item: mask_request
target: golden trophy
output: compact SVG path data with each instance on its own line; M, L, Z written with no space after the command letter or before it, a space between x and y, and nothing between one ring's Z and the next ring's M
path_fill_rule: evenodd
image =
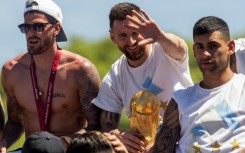
M129 124L132 131L139 133L143 136L143 140L145 144L146 145L151 143L154 142L159 124L160 118L160 104L158 98L152 93L148 91L142 90L141 90L134 95L131 100L131 113L129 119Z

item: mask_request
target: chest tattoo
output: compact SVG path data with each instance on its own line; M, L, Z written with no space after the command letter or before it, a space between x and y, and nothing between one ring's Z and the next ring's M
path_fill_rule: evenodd
M53 96L53 98L59 98L57 97L64 98L66 97L65 94L61 93L54 93Z

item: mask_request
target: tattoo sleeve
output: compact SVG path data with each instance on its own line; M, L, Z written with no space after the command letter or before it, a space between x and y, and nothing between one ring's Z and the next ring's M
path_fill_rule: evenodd
M101 109L96 106L93 104L91 104L88 109L84 110L85 113L86 111L86 116L88 123L88 127L87 125L86 130L99 130L101 129L100 124L100 115Z
M3 131L3 135L2 139L6 142L6 147L9 148L13 143L17 141L19 137L23 134L24 130L24 128L22 124L22 110L21 108L14 97L8 97L7 104L8 115L8 119Z
M100 109L94 105L93 106L92 101L97 95L99 90L100 84L100 78L98 73L95 67L92 65L86 69L85 73L84 75L84 71L82 72L80 77L78 77L83 79L79 80L79 88L81 103L83 110L83 112L87 120L88 124L86 130L100 130Z
M5 126L2 139L3 140L6 142L6 147L8 148L18 140L23 133L24 132L24 128L23 128L22 124L8 120Z
M22 110L13 92L10 88L12 88L8 85L7 80L6 69L3 69L2 72L2 84L7 97L7 102L6 100L7 107L8 119L5 126L3 130L3 134L2 136L1 143L4 143L8 149L15 141L17 141L19 137L23 134L24 130L24 128L22 124L22 119L23 117Z
M100 121L102 129L100 129L104 132L110 132L111 130L118 129L119 122L120 120L121 114L111 112L103 110L102 110L101 114L101 118Z
M180 132L179 114L178 109L177 103L172 99L168 105L163 118L163 123L160 130L157 135L156 138L155 143L152 149L153 149L153 153L175 153L176 144L179 138Z

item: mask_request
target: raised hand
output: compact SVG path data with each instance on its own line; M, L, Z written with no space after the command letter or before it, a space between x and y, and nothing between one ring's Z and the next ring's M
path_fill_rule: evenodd
M139 12L133 10L132 12L132 16L127 15L126 18L129 21L133 23L133 25L125 24L124 26L128 29L136 32L143 36L145 39L139 42L138 44L140 45L144 45L156 42L163 34L164 33L154 20L149 17L145 11L141 10L142 15L138 13ZM136 18L134 17L135 15L136 17Z

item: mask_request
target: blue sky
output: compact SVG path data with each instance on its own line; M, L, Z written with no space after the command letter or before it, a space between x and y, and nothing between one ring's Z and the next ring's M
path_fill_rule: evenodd
M192 40L192 27L197 20L204 16L212 15L217 16L225 20L230 27L231 35L234 36L240 34L245 34L245 0L185 0L132 0L128 2L135 3L149 14L160 26L165 32L172 32L180 36L180 37ZM68 39L75 35L91 41L97 40L108 37L108 23L109 25L108 14L111 7L120 2L124 2L121 0L54 0L61 8L64 16L63 27L68 37ZM0 63L1 65L8 60L18 55L18 54L26 51L26 45L25 36L21 34L17 26L19 24L23 22L23 13L25 2L27 0L0 0L0 19L1 25L0 32L1 36L0 55ZM65 45L70 42L62 43L60 44Z

